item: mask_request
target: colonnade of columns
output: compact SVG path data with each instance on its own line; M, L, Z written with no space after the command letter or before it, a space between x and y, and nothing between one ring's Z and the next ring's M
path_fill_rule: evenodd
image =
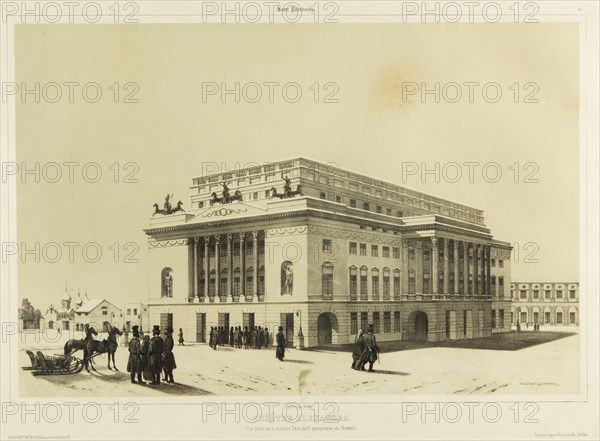
M191 302L197 297L201 303L208 298L210 302L214 302L217 296L221 302L226 302L229 296L235 302L239 301L240 296L244 297L246 301L252 301L255 297L261 302L264 298L264 274L259 273L260 261L265 258L262 251L264 244L264 233L260 231L253 231L233 234L217 235L190 238L188 242L189 248L189 265L190 283L189 298Z
M434 236L428 238L408 240L403 244L402 267L403 278L402 285L402 294L463 295L467 297L491 297L492 293L491 284L491 249L490 245ZM429 258L425 260L425 253L429 253ZM440 277L443 281L440 287ZM453 281L449 278L453 274Z

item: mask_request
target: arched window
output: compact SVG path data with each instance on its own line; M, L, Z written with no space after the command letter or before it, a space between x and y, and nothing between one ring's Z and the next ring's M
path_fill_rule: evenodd
M371 272L372 276L372 296L373 300L379 300L380 290L379 281L379 269L377 268L372 268Z
M220 296L226 297L229 293L228 292L228 269L226 268L221 269L220 282L219 290Z
M358 291L357 270L358 270L356 266L351 266L349 269L349 284L350 298L351 300L355 300L357 299Z
M281 285L281 296L286 294L293 295L293 264L290 260L285 260L281 265L281 279L280 277Z
M240 294L240 269L241 268L237 267L234 269L233 276L233 296L238 297Z
M368 299L368 295L367 274L368 269L365 265L360 268L360 296L361 300L366 300Z
M246 269L246 279L245 290L247 295L250 296L254 295L254 270L252 266L251 266Z
M401 297L401 288L400 269L396 268L393 272L393 281L394 299L398 301Z
M334 267L332 263L327 261L322 264L322 293L324 299L333 299L333 277Z
M258 295L260 296L264 296L265 294L265 270L264 266L260 266L262 267L259 267L258 276Z
M390 269L386 267L383 270L383 299L385 300L389 300L390 298Z
M173 270L169 267L165 267L161 272L161 297L173 297Z

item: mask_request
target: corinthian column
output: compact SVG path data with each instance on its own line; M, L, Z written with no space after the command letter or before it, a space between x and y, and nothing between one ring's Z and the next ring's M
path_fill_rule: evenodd
M258 238L259 232L257 231L252 232L253 240L254 262L253 272L254 296L258 297L258 290L259 284L258 277L259 257L258 242Z
M434 295L438 294L439 274L438 265L439 253L437 245L437 237L431 237L432 247L431 257L432 267L431 265L432 293Z
M443 282L443 293L446 297L449 293L449 240L444 238L443 243L443 273L444 277Z
M423 244L420 240L417 240L415 244L415 263L416 261L415 270L415 288L416 294L423 294L423 252L422 248Z
M215 271L216 275L215 280L215 292L216 296L221 296L220 287L220 269L221 271L220 263L221 265L220 256L220 235L215 235Z
M228 295L233 298L233 280L234 276L233 263L233 234L227 234L228 260Z
M459 284L460 282L459 253L460 241L454 240L453 248L454 256L454 295L458 297L460 290Z
M199 242L199 238L194 238L193 261L194 290L193 292L194 296L192 297L199 297L199 248L198 246Z
M202 295L203 299L208 296L210 288L209 289L210 281L210 261L209 248L210 236L206 236L204 239L204 263L203 261L205 277L204 289Z
M240 243L240 273L241 271L240 280L240 291L241 295L245 297L246 293L245 294L246 272L245 255L246 251L245 242L245 233L239 233Z
M463 261L464 266L463 283L463 294L465 297L468 296L469 286L469 244L468 242L463 242L463 255L464 263Z

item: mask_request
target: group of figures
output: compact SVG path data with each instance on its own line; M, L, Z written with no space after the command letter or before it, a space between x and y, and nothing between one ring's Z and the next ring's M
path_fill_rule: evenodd
M172 336L173 330L170 326L165 329L165 335L164 340L160 335L161 331L159 325L154 325L152 333L153 337L147 335L140 341L139 327L135 324L132 328L133 337L129 342L129 357L127 366L127 370L130 374L131 383L138 384L146 384L145 381L149 381L153 385L161 385L161 371L164 372L163 382L174 383L173 370L177 367L173 353L174 341Z
M241 326L231 327L228 332L226 327L220 326L215 327L211 327L209 337L209 343L210 347L216 350L218 346L223 346L230 345L231 347L242 348L242 346L246 349L252 348L257 349L265 348L272 344L270 335L267 327L255 326L250 329L246 326L243 331Z
M367 330L367 334L363 334L363 330L358 330L357 336L354 344L352 369L365 371L365 364L369 362L369 372L373 372L373 364L378 358L379 348L376 342L373 325L369 324Z
M228 345L240 349L243 347L246 349L252 348L257 349L266 348L272 344L271 336L267 327L255 326L250 329L245 326L243 331L241 326L231 327L228 332L227 327L221 326L211 327L209 337L209 346L215 350L220 346L224 346ZM280 325L275 339L277 344L276 357L281 361L283 361L286 345L286 340L283 333L283 329Z

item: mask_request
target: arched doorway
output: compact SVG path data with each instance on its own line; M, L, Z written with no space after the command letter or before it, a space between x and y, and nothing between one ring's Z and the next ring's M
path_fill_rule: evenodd
M317 341L319 345L337 343L338 331L338 327L337 318L334 313L329 313L329 312L320 314L317 321Z
M428 319L427 314L422 311L418 311L415 315L414 320L414 333L416 341L427 341L428 327Z

